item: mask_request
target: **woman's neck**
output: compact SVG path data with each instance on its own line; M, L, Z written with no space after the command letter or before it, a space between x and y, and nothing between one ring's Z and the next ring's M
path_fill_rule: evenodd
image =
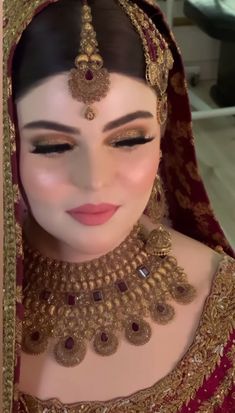
M120 239L115 239L115 243L111 244L105 249L96 254L87 252L85 253L73 248L69 245L57 239L50 234L46 231L35 221L33 217L28 216L25 221L23 227L24 236L29 246L33 249L38 250L41 254L50 258L62 261L78 263L87 262L100 257L107 254L116 248L127 238L131 231L127 229L127 233ZM139 223L145 225L147 219L143 216L139 221Z

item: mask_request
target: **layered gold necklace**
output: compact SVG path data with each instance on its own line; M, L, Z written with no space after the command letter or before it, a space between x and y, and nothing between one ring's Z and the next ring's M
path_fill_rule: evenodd
M125 241L118 247L106 255L88 262L80 263L68 263L42 256L40 252L33 250L25 243L24 248L25 257L24 261L25 271L23 338L22 349L27 353L36 355L45 351L51 341L54 355L58 363L67 367L78 365L85 357L88 343L92 341L92 346L95 352L103 356L111 355L117 351L121 336L133 345L143 345L149 341L151 336L151 327L146 319L150 318L159 324L166 324L174 318L175 311L170 302L174 300L183 304L189 303L194 299L196 292L195 288L189 284L183 269L178 266L175 258L170 254L171 246L170 234L161 225L146 236L141 225L137 223Z

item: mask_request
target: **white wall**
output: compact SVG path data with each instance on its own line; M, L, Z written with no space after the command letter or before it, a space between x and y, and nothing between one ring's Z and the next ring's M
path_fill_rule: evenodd
M219 41L210 37L199 29L197 26L184 26L173 28L174 33L182 52L183 57L185 65L188 66L192 65L200 66L202 79L215 79L217 73L220 43ZM183 8L183 0L175 0L174 5L174 17L184 17ZM159 0L158 3L164 13L166 10L166 2Z

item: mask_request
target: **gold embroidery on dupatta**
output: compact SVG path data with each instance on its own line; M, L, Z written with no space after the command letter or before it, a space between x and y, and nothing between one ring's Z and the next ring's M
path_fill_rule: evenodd
M200 182L200 177L198 171L198 170L195 165L192 161L191 161L186 164L186 168L189 174L192 179L198 182Z
M208 400L202 403L200 407L199 407L197 411L201 413L213 413L217 408L222 406L224 400L227 395L232 388L233 383L235 379L235 366L228 370L228 374L223 378L223 382L222 383L217 389L213 396Z
M216 242L221 243L222 243L222 239L223 239L221 234L220 232L216 232L212 234L212 237Z
M178 151L173 155L167 154L168 159L164 159L165 165L167 162L168 167L170 170L174 170L174 172L177 176L180 183L185 189L185 191L189 194L191 194L191 189L189 184L187 181L187 176L181 172L182 168L184 167L185 161L183 157L183 148L180 147L180 143L179 146L177 143L178 147ZM176 188L172 187L172 191Z
M21 286L17 286L16 289L16 301L17 303L21 303L22 301L23 296L22 293L22 288Z
M121 398L105 402L92 402L68 404L63 404L58 399L53 399L46 401L41 401L35 397L21 394L21 398L26 404L30 413L59 413L63 412L70 413L141 413L145 412L176 413L181 409L184 403L188 404L194 397L198 389L202 386L204 379L209 378L214 369L220 364L229 336L233 330L234 316L235 274L235 261L228 256L224 256L220 264L212 285L211 293L206 300L202 316L193 342L188 350L174 370L151 387L140 391L129 397ZM215 407L217 402L221 405L225 397L230 389L234 374L235 365L226 372L222 383L211 398L203 403L199 411L205 413L212 413L211 404ZM228 357L234 362L231 350Z
M199 202L197 202L194 206L194 212L196 216L204 215L206 214L211 215L212 211L211 205L210 207L207 203Z
M21 256L22 248L19 229L15 221L14 210L14 205L16 198L16 192L12 185L11 157L15 152L16 148L15 141L15 129L8 112L8 100L12 94L12 87L11 80L8 76L8 59L12 46L16 44L20 37L23 30L32 19L34 12L37 7L45 2L45 0L32 0L28 1L24 0L5 0L3 4L4 19L3 24L4 28L3 41L3 51L4 55L3 64L3 120L4 124L3 153L4 189L4 277L3 318L4 330L3 353L4 358L3 373L3 380L4 384L3 391L3 413L12 413L12 403L14 391L14 371L17 353L19 346L15 342L15 336L16 320L15 316L16 310L16 304L15 300L16 294L16 261L18 254Z
M177 200L180 206L185 209L191 209L191 201L188 196L183 195L179 190L176 190L175 193Z
M17 413L33 413L33 410L29 410L27 405L24 399L21 396L20 401L23 407L19 409L19 412ZM45 413L45 410L47 409L44 409L43 413ZM47 413L49 413L48 411Z
M15 338L15 353L16 357L15 358L15 366L17 362L17 355L18 357L21 353L21 349L22 335L22 324L21 320L18 319L18 317L16 317Z
M186 93L186 81L182 74L183 73L177 72L172 76L170 81L175 93L179 95L184 96Z
M14 184L13 187L13 191L14 203L17 204L20 200L21 196L20 195L19 186L16 184Z
M179 141L179 145L182 146L183 146L182 138L188 139L188 136L191 135L192 125L192 123L190 122L177 120L175 124L175 128L172 131L172 135L174 140L177 140L177 144ZM193 141L193 136L192 139Z
M12 184L11 163L11 140L10 123L7 111L7 97L3 98L4 106L4 110L3 114L4 118L4 145L3 149L4 179L4 280L3 315L4 332L3 347L4 362L3 369L3 380L4 384L3 391L3 409L4 413L11 412L12 404L13 384L14 378L15 356L15 300L16 278L16 261L17 255L15 238L16 240L16 233L14 213L14 197Z
M15 230L16 235L16 239L17 253L18 256L21 257L23 256L23 252L22 239L22 230L20 225L16 221L15 227L16 225L16 232Z

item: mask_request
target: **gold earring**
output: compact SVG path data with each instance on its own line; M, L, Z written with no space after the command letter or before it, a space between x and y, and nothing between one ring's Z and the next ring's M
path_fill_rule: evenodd
M167 95L162 96L164 97L158 99L157 104L157 111L156 109L157 115L157 119L160 125L161 126L165 124L167 120L168 112L168 100Z
M164 215L165 209L165 198L162 183L159 175L157 175L155 179L150 198L149 199L146 209L146 213L154 224L156 224L160 222Z
M160 256L162 257L170 253L172 246L171 237L170 233L160 222L163 217L164 217L166 209L166 204L164 190L162 184L161 179L158 174L155 179L150 198L145 211L149 217L151 221L155 224L160 224L156 229L152 231L146 245L146 251L153 255Z

